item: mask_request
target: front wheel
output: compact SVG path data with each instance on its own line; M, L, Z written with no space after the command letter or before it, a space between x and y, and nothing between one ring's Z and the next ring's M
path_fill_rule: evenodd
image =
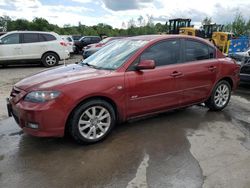
M112 105L111 106L108 102L101 100L92 100L90 101L85 103L77 108L74 112L71 121L70 127L70 131L72 136L77 142L82 143L94 143L99 141L105 138L110 132L115 124L115 112Z
M218 82L214 88L212 93L210 97L205 103L208 108L213 111L219 111L225 108L227 105L230 99L231 95L231 87L229 83L225 80L221 80L223 81Z

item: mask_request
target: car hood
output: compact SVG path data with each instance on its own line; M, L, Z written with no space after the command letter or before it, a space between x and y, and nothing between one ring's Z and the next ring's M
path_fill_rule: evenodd
M58 87L80 81L85 80L91 79L104 76L111 73L111 71L109 70L100 70L92 68L78 64L73 64L71 65L64 66L57 68L53 69L44 71L34 75L26 78L22 80L15 85L15 87L26 91L33 90L49 89L53 88Z

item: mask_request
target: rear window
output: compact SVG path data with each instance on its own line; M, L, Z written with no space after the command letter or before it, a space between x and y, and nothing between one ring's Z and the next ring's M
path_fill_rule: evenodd
M51 41L56 40L56 37L50 34L39 34L39 36L40 42L49 41Z
M26 43L34 43L39 42L39 35L36 33L24 33L23 36L23 41L21 42Z

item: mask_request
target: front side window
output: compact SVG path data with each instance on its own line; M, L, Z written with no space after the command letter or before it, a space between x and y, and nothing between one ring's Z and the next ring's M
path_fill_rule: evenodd
M186 62L193 61L205 60L206 59L214 58L214 49L205 44L196 41L186 40L186 43L184 51L185 60Z
M23 36L23 43L34 43L39 42L39 35L36 33L24 33Z
M3 45L4 44L19 44L19 34L11 34L9 35L8 35L1 39Z
M179 40L167 40L169 41L160 42L153 46L145 50L141 56L141 60L154 60L157 67L158 66L162 66L172 64L180 63L181 60L180 51L181 53L180 42Z

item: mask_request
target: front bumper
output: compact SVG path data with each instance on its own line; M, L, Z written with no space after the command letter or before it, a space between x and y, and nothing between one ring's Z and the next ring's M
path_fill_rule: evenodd
M64 136L64 130L66 122L66 117L65 113L67 113L60 109L64 109L60 104L53 102L48 102L45 104L40 104L32 103L24 101L21 101L15 104L14 103L11 99L7 99L7 108L8 114L9 116L14 118L16 122L25 133L35 136L40 137L60 137ZM28 126L30 123L39 125L37 126L39 127L35 129Z

